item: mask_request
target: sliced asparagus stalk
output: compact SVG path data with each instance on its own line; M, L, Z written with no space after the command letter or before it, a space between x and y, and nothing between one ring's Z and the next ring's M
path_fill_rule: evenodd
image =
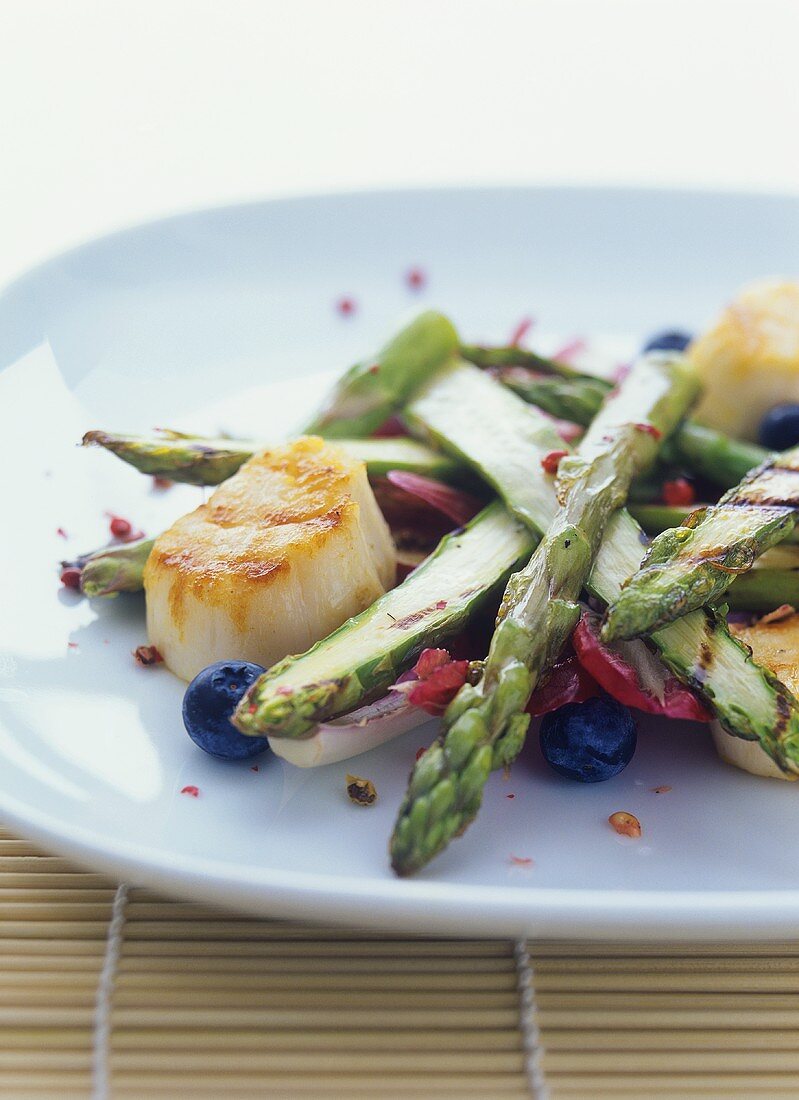
M698 393L698 381L685 360L651 356L642 358L596 418L575 455L562 459L554 489L561 507L528 564L509 581L480 684L464 686L444 715L444 733L415 765L391 842L392 866L402 876L418 870L466 828L479 811L483 789L492 769L512 763L521 749L531 717L524 710L542 672L557 657L580 616L579 597L610 515L623 504L635 472L647 469L655 459L660 439L674 429Z
M144 567L151 551L155 540L150 538L145 538L122 545L106 547L81 557L75 564L81 570L80 583L81 591L90 598L112 596L122 592L137 592L143 590L143 577Z
M729 635L725 623L708 612L698 611L656 632L651 638L668 667L683 682L696 690L730 733L748 740L757 740L784 771L799 771L799 702L774 676L754 663L744 647ZM527 451L520 451L509 438L510 470L505 469L505 453L497 437L496 422L481 418L480 410L485 399L484 386L474 382L474 373L466 367L459 371L458 401L454 403L434 400L435 393L428 393L425 409L430 418L425 427L453 452L471 462L478 473L496 487L510 505L517 491L523 501L517 512L540 535L550 523L558 505L549 479L540 479L541 490L534 495L535 509L531 509L530 480L523 477L523 470L536 471L549 446L544 429L549 426L542 414L537 414L543 431L538 441L530 431ZM637 570L649 540L627 511L621 508L610 520L586 586L590 592L607 604L615 602L625 581ZM443 390L451 387L452 375L450 370L437 379ZM415 407L416 417L422 424L421 407Z
M245 461L269 444L251 440L217 439L190 435L166 429L161 429L150 436L114 434L102 431L90 431L83 436L83 446L99 445L146 474L167 477L174 481L196 485L217 485L235 473ZM391 469L404 470L450 482L463 481L466 475L463 465L449 457L412 439L398 437L374 439L342 439L336 441L351 455L365 462L370 477L382 477Z
M424 647L433 645L459 631L472 612L502 586L511 570L529 557L537 539L521 524L517 522L499 502L492 503L461 531L447 536L432 555L401 584L302 655L287 657L258 679L241 702L234 717L235 724L244 734L290 737L307 737L318 722L346 713L386 690Z
M442 369L417 391L404 412L405 420L412 429L473 467L497 491L511 510L538 534L547 528L552 514L553 491L551 481L543 476L541 461L548 454L565 452L565 445L552 423L533 406L529 406L486 374L464 360L455 360Z
M458 352L458 336L450 321L440 313L429 311L421 315L403 330L376 355L353 366L338 381L319 412L304 429L306 434L317 434L330 438L340 438L368 436L394 412L401 408L419 383L428 377Z
M718 504L693 511L680 527L666 530L654 540L643 563L609 608L602 633L605 640L633 637L648 633L707 603L717 602L729 587L734 577L749 570L760 554L784 540L793 530L799 520L799 448L771 458L750 473L741 484L724 495Z

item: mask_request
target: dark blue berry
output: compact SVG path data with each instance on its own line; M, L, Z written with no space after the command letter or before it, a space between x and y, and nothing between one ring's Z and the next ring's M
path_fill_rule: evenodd
M759 440L762 446L770 450L782 451L794 446L799 443L799 404L785 403L776 406L766 413L761 422L759 430Z
M191 739L204 751L218 758L230 760L244 760L263 753L268 747L268 739L246 736L237 731L229 721L239 701L250 686L265 670L259 665L241 661L222 661L211 665L201 671L190 683L184 696L182 712L184 725Z
M635 723L629 709L610 698L595 697L581 703L568 704L544 716L540 731L540 742L543 755L552 768L565 777L582 782L597 782L609 779L621 772L633 757L637 740Z
M650 338L644 345L642 349L644 353L652 351L675 351L680 352L684 351L693 338L690 334L678 330L662 331Z

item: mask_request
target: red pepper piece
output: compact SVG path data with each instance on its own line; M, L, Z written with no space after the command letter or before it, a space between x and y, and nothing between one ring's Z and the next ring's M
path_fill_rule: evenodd
M696 498L694 488L686 478L681 477L664 482L662 489L662 497L665 504L671 506L692 505Z
M565 456L569 453L564 450L553 450L544 456L541 460L541 465L545 472L552 475L556 474L561 460Z
M599 637L600 617L586 610L572 635L572 644L580 662L604 691L623 704L649 713L704 722L710 721L712 716L694 693L684 686L662 666L659 660L639 638L630 642L605 645Z

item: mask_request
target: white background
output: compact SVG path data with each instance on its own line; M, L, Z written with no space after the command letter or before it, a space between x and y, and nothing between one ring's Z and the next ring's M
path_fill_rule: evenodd
M565 181L799 190L799 4L793 0L297 0L258 3L251 0L0 0L0 283L47 254L111 228L189 207L263 196L405 184Z

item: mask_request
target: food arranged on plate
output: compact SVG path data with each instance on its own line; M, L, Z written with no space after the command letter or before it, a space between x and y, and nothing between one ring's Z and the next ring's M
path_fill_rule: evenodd
M756 775L792 779L799 775L799 550L794 541L799 509L799 393L799 286L772 282L747 288L702 337L669 331L649 341L633 364L599 373L562 352L548 359L515 343L499 348L464 344L447 317L425 312L379 352L344 373L317 414L295 437L279 444L160 431L146 437L90 430L85 437L152 477L217 488L200 506L151 539L127 528L117 543L63 565L62 581L95 599L144 590L148 643L140 657L188 681L182 716L191 740L216 757L240 761L270 750L292 764L307 768L347 760L437 716L439 735L416 759L390 842L391 864L400 876L417 872L477 817L490 773L513 765L536 718L544 757L557 773L579 782L607 781L626 767L636 750L636 711L708 723L721 758ZM350 798L369 806L377 797L369 779L349 776ZM631 837L641 833L620 812L613 827Z

